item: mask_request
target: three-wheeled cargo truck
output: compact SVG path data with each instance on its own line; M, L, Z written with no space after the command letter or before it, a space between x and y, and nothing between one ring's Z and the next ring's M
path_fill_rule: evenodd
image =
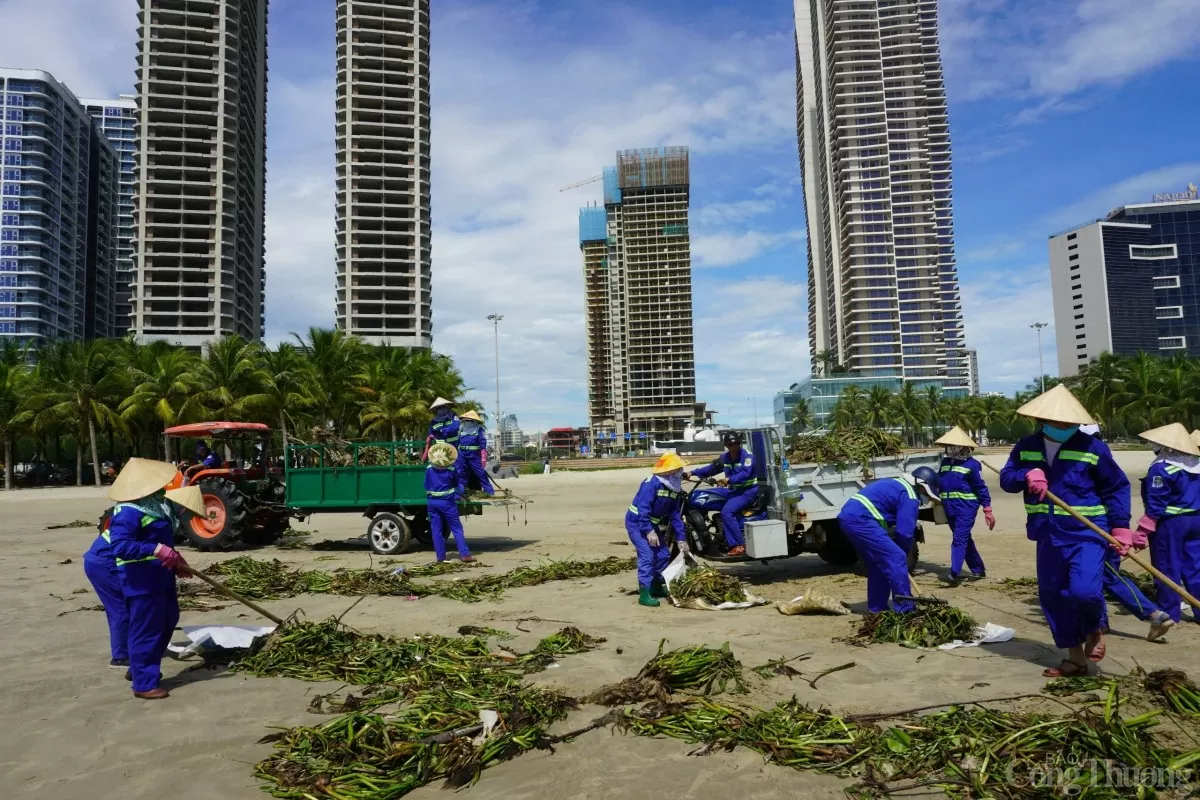
M768 561L812 552L833 566L850 567L858 561L857 553L838 525L837 516L844 503L871 481L909 474L919 466L939 467L939 451L921 451L877 458L865 464L791 464L787 461L784 439L778 427L743 430L745 446L753 455L759 490L758 502L744 511L746 519L781 522L784 542L766 555L759 553L733 557L724 556L721 522L718 514L705 511L691 500L700 488L694 488L684 506L684 521L691 550L707 559L724 563ZM927 501L922 494L923 505L918 515L923 522L945 523L940 505ZM909 554L909 569L915 566L925 533L919 523L915 537L916 543Z

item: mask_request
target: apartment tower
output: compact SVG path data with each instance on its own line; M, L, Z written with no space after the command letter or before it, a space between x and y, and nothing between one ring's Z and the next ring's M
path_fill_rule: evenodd
M336 7L337 63L336 151L337 194L336 198L337 326L370 342L422 348L431 347L430 112L429 102L429 0L338 0Z
M232 333L256 341L263 335L268 0L139 0L139 42L136 89L141 101L137 114L137 195L134 208L135 276L132 294L132 329L141 341L160 339L195 348Z
M3 163L0 184L0 339L36 346L52 341L108 337L112 335L118 204L118 156L73 93L51 75L40 70L0 69L0 140Z
M797 67L797 126L808 231L809 339L814 374L833 364L863 375L898 376L906 380L941 379L945 390L969 390L970 379L954 254L950 140L939 44L936 0L795 0Z
M580 210L580 245L584 261L589 417L593 443L598 447L647 447L652 439L682 439L684 428L696 418L696 403L689 223L689 156L687 147L663 147L618 152L616 167L604 169L604 205Z
M122 95L117 99L81 99L83 105L113 147L119 160L118 203L118 227L116 239L115 302L113 316L113 336L124 336L129 332L132 322L132 291L135 280L133 251L134 243L134 228L133 211L136 193L136 182L134 176L137 160L136 124L137 118L137 101L133 95Z

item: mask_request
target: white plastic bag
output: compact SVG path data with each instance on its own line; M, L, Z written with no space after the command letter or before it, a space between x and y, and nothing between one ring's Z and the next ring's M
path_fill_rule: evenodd
M168 649L177 659L184 660L203 649L228 648L249 648L255 638L271 633L275 630L275 626L209 626L185 626L181 629L191 642L187 645L168 645Z
M699 598L694 598L682 601L671 595L672 602L676 607L703 610L726 610L741 609L768 604L768 600L750 593L743 588L745 600L739 603L725 602L715 605ZM687 570L687 560L689 559L702 566L713 566L689 552L681 551L661 573L669 592L672 584L680 578Z

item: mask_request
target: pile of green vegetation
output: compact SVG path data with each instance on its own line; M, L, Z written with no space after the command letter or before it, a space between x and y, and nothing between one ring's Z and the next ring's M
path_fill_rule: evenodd
M912 612L902 613L891 611L865 615L854 637L865 643L891 643L914 647L935 647L958 640L969 641L974 636L978 623L966 613L950 605L931 605L921 607Z
M795 436L788 457L791 464L809 463L846 465L855 464L867 469L872 460L882 457L899 455L903 449L903 442L898 436L877 428L863 427L838 430L822 435L812 434Z

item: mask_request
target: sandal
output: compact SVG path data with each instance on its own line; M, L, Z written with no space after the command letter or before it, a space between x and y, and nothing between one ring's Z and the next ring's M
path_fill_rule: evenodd
M1103 660L1106 654L1106 643L1102 634L1098 633L1092 635L1096 637L1095 641L1090 635L1088 641L1085 645L1085 651L1088 661L1094 663L1098 663Z
M1065 678L1086 676L1089 671L1088 666L1079 664L1069 660L1063 660L1059 666L1045 669L1042 674L1045 678Z

